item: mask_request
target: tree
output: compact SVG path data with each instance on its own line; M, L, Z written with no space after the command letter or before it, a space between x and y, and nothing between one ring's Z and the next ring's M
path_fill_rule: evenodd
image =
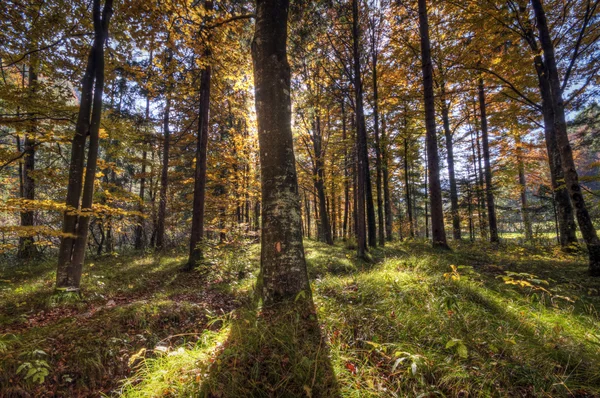
M428 161L429 177L429 193L431 206L432 236L432 244L437 247L447 248L446 235L444 225L444 219L442 203L441 187L439 173L439 158L438 153L435 114L434 94L433 89L433 68L431 59L431 55L429 35L429 29L426 0L419 0L419 23L421 43L421 51L424 95L426 134L426 141Z
M254 69L256 111L257 115L260 152L262 197L262 224L260 290L263 301L267 305L295 299L302 292L309 297L310 291L302 238L300 199L298 189L291 127L290 68L287 58L287 27L289 0L257 0L255 34L252 44L252 54Z
M88 57L87 65L81 88L81 98L75 134L72 142L68 189L66 201L67 209L64 214L63 229L63 234L59 251L56 288L79 291L81 275L87 243L90 215L92 208L99 142L99 135L104 84L104 46L108 36L108 29L113 10L113 0L106 0L101 12L101 0L94 0L93 5L94 41ZM85 145L88 134L90 139L85 172L85 183L83 178L85 151Z
M200 91L197 138L194 181L194 194L192 216L192 225L190 239L189 257L186 265L186 269L192 269L202 257L202 249L199 247L204 231L205 196L207 163L208 130L209 120L211 73L211 66L208 59L211 55L210 48L207 47L203 54L205 65L200 74ZM213 1L206 1L204 6L207 11L211 11L213 6Z
M483 79L480 77L478 84L478 93L480 113L481 123L482 140L484 167L486 199L488 214L488 223L490 231L490 242L495 243L499 242L496 212L495 205L493 187L490 155L488 133L487 111Z
M568 138L562 87L557 66L554 48L548 25L544 8L540 0L531 0L532 7L535 15L541 45L543 52L546 69L546 78L549 82L552 95L552 106L554 113L554 128L566 183L569 194L574 207L578 223L589 252L589 273L593 276L600 276L600 241L588 212L582 192L578 175L573 158L572 149Z

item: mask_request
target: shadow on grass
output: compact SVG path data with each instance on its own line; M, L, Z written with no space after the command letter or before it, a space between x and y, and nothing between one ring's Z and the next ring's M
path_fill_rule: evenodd
M311 302L307 309L306 303L293 303L262 310L252 307L237 312L231 322L229 336L223 344L219 353L209 369L208 377L203 384L201 397L340 397L338 386L330 359L328 343L323 335Z

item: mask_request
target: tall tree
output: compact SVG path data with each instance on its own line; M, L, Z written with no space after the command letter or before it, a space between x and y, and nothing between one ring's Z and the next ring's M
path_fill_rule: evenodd
M426 131L426 141L428 161L429 181L429 192L431 208L432 242L434 246L439 247L448 248L444 224L443 208L439 170L439 161L437 137L436 131L435 108L433 86L433 67L431 59L431 55L427 9L427 4L426 0L418 0L419 12L419 22L421 45L421 50L423 81Z
M486 104L484 82L482 78L480 78L478 84L478 93L481 123L482 141L484 168L486 200L488 213L488 222L490 234L490 242L495 243L499 242L495 204L493 186L490 155L488 133L487 111Z
M298 189L291 125L290 68L287 58L287 28L289 0L256 0L256 11L255 35L252 44L252 55L254 68L255 96L260 152L262 199L262 224L260 290L264 303L268 305L295 299L302 291L310 297L310 291L302 238L300 199Z
M108 35L108 29L113 10L113 0L106 0L101 11L101 0L94 0L92 9L94 30L94 40L88 57L86 70L82 81L81 96L78 117L71 149L71 156L66 203L67 209L64 214L63 231L59 252L56 284L57 288L78 291L79 289L88 236L89 222L92 210L93 198L99 143L99 133L102 110L102 103L104 84L104 48ZM83 176L84 168L85 146L89 134L90 139L85 170L85 183Z
M210 103L211 67L208 60L211 55L210 49L207 43L207 47L203 53L205 65L202 70L200 76L200 94L197 137L196 156L194 182L194 194L192 216L192 225L190 237L189 257L186 265L186 269L191 270L201 259L203 254L200 245L204 232L205 200L207 161L208 134ZM204 6L207 11L211 11L213 7L213 1L206 0Z
M571 146L568 137L562 88L553 43L544 8L540 0L531 0L532 6L536 20L547 73L546 77L549 81L552 95L552 105L554 112L554 129L561 159L565 179L570 198L575 210L578 223L589 252L589 273L593 276L600 276L600 242L586 206L574 160Z

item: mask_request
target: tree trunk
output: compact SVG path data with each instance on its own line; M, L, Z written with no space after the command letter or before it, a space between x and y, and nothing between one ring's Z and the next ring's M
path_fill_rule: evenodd
M24 152L21 180L22 181L21 198L28 201L35 201L35 182L33 175L35 168L35 142L33 138L35 133L35 122L31 121L31 125L28 133L24 136L23 151ZM37 255L37 250L34 244L33 235L19 237L18 257L22 259L31 259ZM28 87L29 94L32 98L35 94L37 83L36 62L32 61L29 66ZM20 213L21 222L21 226L27 228L32 228L34 225L34 214L33 210L28 210Z
M159 204L157 220L156 245L156 250L163 250L165 243L165 224L167 200L168 180L169 157L170 145L170 114L171 100L168 92L163 117L163 153L161 175L161 183L159 195Z
M146 245L146 235L144 226L145 222L144 209L146 175L147 152L145 147L142 156L142 160L140 184L139 199L140 200L139 207L140 216L138 218L138 224L135 230L135 242L134 246L136 250L142 250ZM150 123L150 98L148 94L146 98L145 121L147 127ZM151 68L153 56L151 50L149 61L149 68ZM148 138L146 132L144 132L144 145L147 145L147 140Z
M486 221L487 215L485 210L486 204L484 192L484 181L482 161L481 148L479 133L476 126L476 132L474 145L472 150L475 150L475 145L477 150L476 156L474 155L474 163L476 161L475 168L476 166L476 174L478 186L477 187L478 211L479 223L480 229L480 233L483 240L487 239L487 223Z
M385 233L387 241L393 241L392 228L393 220L392 207L390 195L389 180L389 158L388 154L386 130L386 120L384 116L382 119L381 139L382 167L383 187L384 199L385 221Z
M522 143L520 137L517 135L515 138L517 157L520 191L522 210L522 219L524 227L525 239L530 242L533 238L533 234L531 221L528 207L527 194L527 189L525 173L525 168L523 156L522 151Z
M538 54L534 59L542 101L542 111L544 122L544 131L553 191L554 199L557 209L557 213L559 232L559 242L562 248L567 249L578 243L576 235L576 227L573 209L567 188L564 183L564 173L562 167L562 163L554 128L554 112L552 104L552 94L550 84L547 78L547 72L542 57Z
M99 140L99 131L102 108L102 101L104 82L104 45L107 38L109 25L112 14L112 0L106 0L102 13L100 9L100 0L93 0L94 41L88 57L88 62L82 83L80 107L73 141L66 201L67 209L64 214L63 231L59 253L56 284L57 288L72 291L78 291L80 283L89 227L89 218L92 210L93 196ZM83 178L85 151L85 143L89 133L90 139L84 185ZM76 211L80 211L79 217Z
M356 128L357 190L356 198L357 202L356 227L357 231L357 253L359 258L365 258L367 249L367 234L365 222L366 213L369 207L372 209L372 197L370 206L365 202L369 200L367 192L370 191L367 141L363 102L363 91L361 73L359 45L360 37L358 15L358 0L352 0L353 18L353 27L352 31L353 41L353 60ZM371 228L371 222L369 222L369 245L374 237Z
M484 86L483 79L479 78L478 91L480 111L481 121L482 140L485 182L486 188L486 198L488 214L488 222L490 233L490 243L499 243L494 197L490 158L488 134L486 108Z
M453 240L460 240L461 236L460 217L458 205L458 196L454 165L453 144L453 139L449 121L449 109L446 101L445 82L441 82L442 115L447 153L448 172L450 187L451 211L452 215L453 235Z
M429 31L426 0L419 0L419 23L421 43L422 69L423 75L424 97L426 132L426 142L428 158L429 180L429 192L431 208L432 240L433 245L437 247L448 248L444 224L444 218L440 179L439 176L439 160L437 144L434 97L433 86L433 68L431 58Z
M374 126L375 142L376 164L376 190L378 230L379 244L381 246L385 246L384 213L382 191L382 161L380 135L378 96L377 64L378 58L374 37L372 40L372 69L373 91L373 106Z
M589 252L589 273L593 276L600 276L600 242L586 206L579 181L571 146L569 141L565 116L565 108L562 94L562 90L554 50L554 45L551 38L544 9L540 0L531 0L537 23L541 45L547 70L547 79L549 80L552 94L552 102L554 113L554 129L561 158L564 175L567 187L576 215L578 223Z
M404 157L403 161L404 167L405 191L407 208L407 215L409 223L409 236L414 239L415 233L414 234L415 229L413 223L413 210L409 177L408 151L408 142L407 138L404 138Z
M350 195L348 163L348 152L347 131L346 118L345 105L345 101L343 97L341 102L342 122L342 136L344 151L344 212L343 216L342 237L345 242L348 236L350 201Z
M314 159L315 164L314 165L313 176L315 189L318 197L319 215L319 238L329 245L333 245L333 240L331 232L330 221L327 209L324 176L324 165L322 149L322 136L320 116L316 115L314 123L312 141L313 141Z
M204 230L205 195L206 183L207 160L208 133L210 101L211 67L207 66L201 71L200 103L196 157L195 179L193 204L192 225L190 239L189 256L186 269L192 270L202 258L202 248L198 246L201 242L203 236Z
M261 168L262 204L262 223L261 266L258 289L261 293L264 304L269 305L297 299L300 292L305 292L305 299L311 297L303 245L301 227L301 213L291 127L290 70L286 49L289 0L256 0L256 11L255 35L252 44L252 54L254 69L255 95Z

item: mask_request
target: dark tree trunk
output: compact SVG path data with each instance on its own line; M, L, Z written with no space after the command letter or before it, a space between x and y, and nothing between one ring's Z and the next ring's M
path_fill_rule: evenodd
M200 246L204 231L205 194L206 186L207 158L208 134L210 100L211 66L207 66L201 71L200 102L197 143L194 193L192 222L192 226L190 238L189 257L185 268L189 270L193 269L202 258L202 250Z
M488 222L490 233L490 242L495 243L499 242L494 196L489 147L486 108L484 86L483 79L479 78L478 91L480 111L481 121L482 140L485 182L486 188L486 197L488 216Z
M547 72L547 79L549 80L552 94L552 104L554 112L554 129L561 159L565 180L581 232L587 246L589 254L589 271L592 276L600 276L600 242L586 206L579 181L571 147L568 136L565 115L565 110L560 79L557 66L552 39L549 30L544 9L540 0L531 0L536 19Z
M487 214L485 210L486 204L484 192L484 176L482 162L481 147L479 134L479 130L476 129L475 143L477 151L476 158L477 161L476 166L476 173L478 180L477 194L478 202L478 211L479 217L480 233L483 240L487 239Z
M156 249L160 250L164 249L165 241L165 224L167 200L168 182L169 155L170 149L170 114L171 100L168 93L167 96L163 118L163 151L162 155L161 184L159 194L159 204L157 220L156 245Z
M348 163L348 152L347 131L346 118L345 105L345 101L342 97L341 107L342 115L342 137L344 149L344 211L343 218L342 235L344 242L348 236L350 201L350 195Z
M322 136L320 116L318 114L315 118L312 137L314 154L314 165L313 176L315 189L318 197L319 215L319 238L329 245L333 245L333 241L330 224L329 215L327 211L327 207L324 177L324 163L323 159L324 155L322 149Z
M567 249L577 244L576 230L576 226L573 209L567 188L564 183L564 173L562 167L562 163L554 128L554 113L552 103L552 94L550 84L547 78L547 73L542 57L538 54L534 59L542 101L542 110L544 122L544 132L549 161L549 165L554 198L556 205L559 230L559 240L561 247Z
M28 201L35 201L35 181L33 177L35 169L35 142L33 138L35 133L35 122L32 121L29 127L29 132L24 136L23 151L24 155L23 158L22 173L20 180L22 181L21 198ZM34 244L34 240L32 235L19 237L18 257L22 259L31 259L37 255L37 250ZM29 94L32 98L35 94L37 83L36 62L32 61L29 66L28 87ZM20 213L21 222L21 226L27 228L32 228L34 225L34 214L33 210L28 210Z
M436 132L435 109L433 86L433 68L431 58L429 31L426 0L419 0L419 23L421 43L422 69L423 75L424 96L426 131L426 142L428 159L429 179L429 192L431 208L432 240L433 245L439 247L447 248L446 233L445 233L443 208L440 179L439 176L439 161Z
M387 241L392 241L393 237L392 226L393 220L392 207L390 195L389 180L389 158L388 154L385 117L382 118L381 140L382 156L382 167L383 187L384 199L385 221L385 233Z
M441 88L442 115L447 153L448 172L450 187L451 211L452 215L453 237L454 240L460 240L461 236L460 217L458 205L458 196L454 165L453 144L453 139L449 121L449 109L445 97L446 93L445 88L445 83L442 81Z
M415 229L413 223L413 209L411 196L411 187L409 179L409 174L408 151L408 142L407 138L404 138L404 155L403 159L404 169L405 189L407 212L407 216L409 223L409 236L414 239L415 233Z
M259 288L265 305L296 299L300 292L306 292L306 298L311 297L303 246L301 226L301 214L291 127L290 68L287 58L287 24L289 0L256 0L256 11L255 35L252 44L252 55L254 68L255 96L261 164L262 210L261 270L259 277Z
M78 291L79 289L87 241L92 203L98 151L100 122L102 110L102 101L104 82L104 46L107 38L110 19L112 15L112 0L106 0L102 12L100 5L100 0L93 0L94 41L88 57L88 62L82 83L80 106L72 145L66 203L68 210L64 213L63 234L59 251L56 286L60 290ZM85 170L85 185L83 181L84 171L85 145L88 134L90 138L87 163ZM80 215L74 213L80 209Z
M367 141L363 102L363 91L361 75L359 44L360 39L359 22L358 0L352 0L353 18L353 27L352 31L353 41L353 63L356 122L356 148L357 170L357 192L356 196L357 204L356 220L357 240L357 253L359 258L365 258L367 249L367 229L365 223L366 213L369 208L373 211L372 195L368 195L370 188L370 179L369 174ZM369 245L377 242L371 242L372 239L375 240L374 231L371 231L371 220L369 215ZM366 203L371 197L371 203ZM373 215L373 228L374 226L374 213Z
M377 64L378 56L374 37L372 40L372 69L373 91L373 106L374 126L375 142L376 164L376 189L377 211L378 229L379 245L385 246L384 215L382 188L382 160L380 136L379 115L379 109Z

